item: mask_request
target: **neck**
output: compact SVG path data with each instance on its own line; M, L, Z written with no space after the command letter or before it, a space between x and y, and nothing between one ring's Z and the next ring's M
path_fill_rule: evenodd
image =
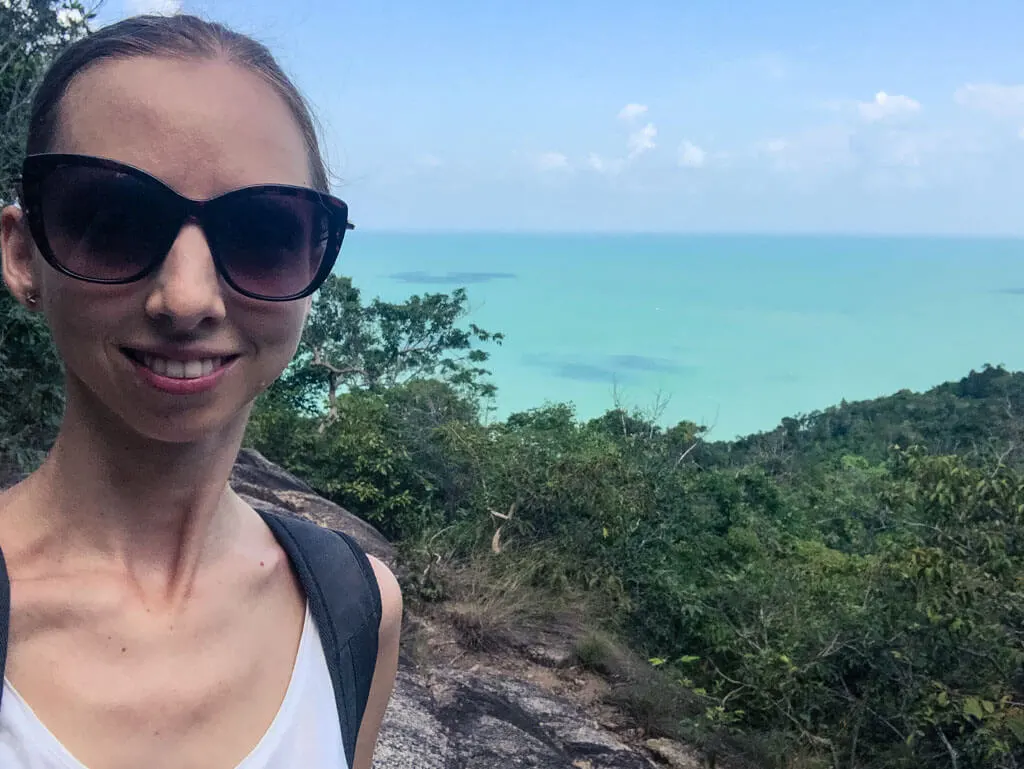
M67 410L57 440L44 465L29 481L41 536L48 542L59 542L60 555L102 559L103 565L123 571L141 589L171 600L186 593L202 563L217 556L238 525L242 505L227 484L243 436L248 410L220 429L193 443L169 443L153 440L131 430L113 413L92 407L75 387L69 387Z

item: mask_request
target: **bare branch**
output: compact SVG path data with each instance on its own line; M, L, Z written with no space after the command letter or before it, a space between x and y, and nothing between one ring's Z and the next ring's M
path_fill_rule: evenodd
M941 728L937 727L935 728L949 755L952 769L958 769L957 752L949 742Z
M702 442L702 438L698 436L695 440L694 443L683 452L681 454L675 463L673 469L678 468L679 464Z
M335 366L328 361L324 359L321 348L314 348L313 353L313 358L309 365L321 367L327 370L336 376L343 377L352 374L360 374L368 378L370 376L366 369L359 367L347 367L343 368Z

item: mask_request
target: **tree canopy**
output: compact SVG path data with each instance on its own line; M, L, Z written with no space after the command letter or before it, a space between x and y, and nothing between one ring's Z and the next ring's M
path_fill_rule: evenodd
M494 385L486 381L489 371L482 367L490 354L473 343L501 342L503 335L490 333L471 323L464 329L458 322L467 315L467 293L460 288L450 294L436 293L410 297L404 302L392 303L376 298L364 306L360 293L348 277L332 275L316 294L295 360L282 381L282 389L305 393L307 408L317 409L320 396L324 399L326 421L336 417L339 394L358 390L381 392L412 381L433 378L444 382L471 398L489 398L496 392Z

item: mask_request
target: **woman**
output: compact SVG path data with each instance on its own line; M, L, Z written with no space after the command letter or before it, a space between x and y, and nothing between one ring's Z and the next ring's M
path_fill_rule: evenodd
M334 769L348 766L325 696L323 654L302 586L277 540L261 517L227 486L253 400L279 376L296 351L313 292L329 272L348 222L345 204L331 196L312 121L302 98L262 45L213 23L179 16L133 18L105 28L74 44L49 70L33 105L21 204L2 210L3 278L22 305L45 316L66 369L67 406L58 438L42 468L0 497L0 543L11 583L10 640L0 720L0 763L4 769ZM398 583L383 562L370 558L380 595L379 651L351 769L368 769L396 672L402 601Z

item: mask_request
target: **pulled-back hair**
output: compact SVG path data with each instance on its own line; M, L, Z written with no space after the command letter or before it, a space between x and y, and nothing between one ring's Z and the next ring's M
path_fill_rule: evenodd
M62 99L71 81L91 66L105 60L120 60L138 57L171 57L189 59L222 59L241 66L259 76L282 97L299 125L306 146L313 186L320 191L329 192L327 169L322 156L312 115L304 98L276 61L265 45L218 23L206 21L191 15L180 14L171 16L144 15L128 18L93 32L68 46L50 66L34 95L31 109L26 151L30 154L47 152L53 140Z

